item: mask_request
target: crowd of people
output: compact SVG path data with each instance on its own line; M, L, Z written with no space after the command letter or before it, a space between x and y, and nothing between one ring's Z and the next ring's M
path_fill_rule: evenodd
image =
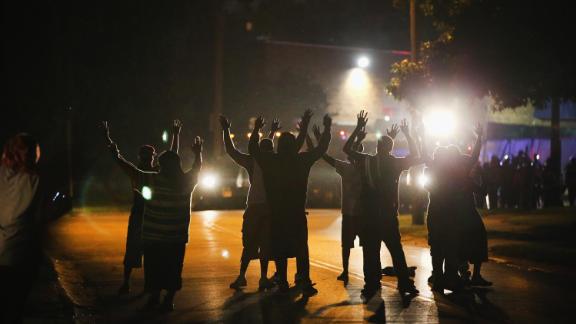
M576 158L572 158L566 167L564 181L554 169L554 163L549 157L545 164L541 163L539 154L535 154L532 160L526 152L520 150L517 155L510 156L506 155L501 161L497 156L492 156L491 160L479 168L484 184L478 196L477 203L479 207L488 207L489 209L508 208L530 209L548 207L558 207L563 206L563 196L565 189L568 189L569 203L573 207L576 202ZM484 194L488 197L488 206L485 206Z
M398 223L398 185L400 174L411 167L424 165L426 174L430 180L425 187L429 194L428 235L433 268L429 281L434 291L442 292L446 289L457 292L468 286L488 286L492 284L481 276L481 266L487 259L487 235L482 219L476 209L478 198L488 193L490 208L498 206L535 208L541 199L546 207L555 203L547 192L551 186L547 166L541 166L538 160L532 161L523 153L502 162L495 159L480 169L478 162L482 141L482 126L475 127L476 142L471 155L465 155L455 146L438 147L429 155L424 132L412 133L406 121L393 125L378 139L375 153L365 152L363 142L366 136L367 112L361 111L357 116L357 125L342 148L347 160L339 160L327 154L331 138L332 118L326 114L322 120L322 129L315 124L308 135L313 113L307 109L300 119L296 136L282 128L278 119L272 122L268 136L259 138L266 123L263 117L256 118L250 137L248 152L242 152L235 147L231 133L231 123L225 116L219 116L225 150L232 160L248 172L250 184L241 230L243 249L240 261L240 272L229 288L239 289L247 285L246 272L251 260L259 260L261 273L258 290L273 290L280 295L288 292L287 264L290 258L296 258L295 286L307 298L318 292L310 275L306 202L309 175L312 166L321 158L341 176L342 205L341 247L343 272L336 278L347 284L350 253L358 236L362 248L364 280L361 296L367 302L380 291L382 271L380 257L380 243L384 242L391 255L393 266L390 272L397 277L397 289L405 299L419 294L413 282L414 271L407 266ZM102 126L110 154L131 181L134 197L129 219L124 262L124 281L118 292L123 295L130 291L130 276L134 268L144 268L145 290L149 296L145 309L173 310L175 294L182 288L182 271L190 221L190 202L202 165L203 139L196 137L190 147L195 157L193 164L188 170L183 170L179 153L181 121L174 120L170 149L158 155L151 144L140 147L136 165L126 160L111 137L108 122L103 122ZM40 152L36 143L29 135L18 135L5 146L0 167L1 211L0 264L1 278L26 278L26 272L20 270L20 263L25 268L39 249L25 249L34 243L35 214L38 209L38 177L34 169ZM402 132L410 148L407 156L399 157L392 154L395 139ZM574 158L567 167L566 180L574 204L575 162ZM268 277L268 264L275 263L275 275ZM470 263L474 266L473 271L468 271Z

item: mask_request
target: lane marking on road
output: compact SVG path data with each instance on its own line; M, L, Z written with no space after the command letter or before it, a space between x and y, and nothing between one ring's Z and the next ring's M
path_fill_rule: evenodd
M341 272L341 268L333 264L322 261L314 258L309 259L311 265L326 270L339 274ZM213 222L205 223L204 225L214 230L219 231L230 234L239 238L243 237L236 231L231 230L219 225L218 225ZM436 303L437 301L430 297L423 296L418 294L414 299L416 299L425 302ZM363 275L356 272L349 272L349 276L351 276L358 280L363 281L364 279ZM396 290L396 288L394 284L385 281L381 283L386 287L391 289Z

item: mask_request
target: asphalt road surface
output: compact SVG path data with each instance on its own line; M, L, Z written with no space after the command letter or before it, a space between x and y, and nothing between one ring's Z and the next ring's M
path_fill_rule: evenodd
M65 290L77 307L77 320L81 322L173 322L287 323L302 322L361 322L365 321L453 323L464 322L511 322L528 323L569 322L574 304L574 277L526 270L494 262L487 263L482 271L486 278L494 282L494 288L474 290L460 295L434 295L426 283L431 271L429 249L404 242L404 248L409 266L417 266L415 281L421 294L406 305L395 291L396 278L384 277L381 298L377 297L363 305L360 295L362 284L362 255L359 247L352 250L350 261L350 281L347 287L335 279L341 271L340 240L340 215L338 210L311 210L308 218L311 274L319 294L305 300L294 291L289 297L280 298L272 293L258 293L259 264L256 260L251 263L247 274L248 286L242 291L233 291L228 285L237 277L242 246L240 233L243 211L206 211L193 213L190 227L190 239L187 247L183 275L183 288L175 298L176 309L173 313L142 312L146 297L143 293L143 275L141 269L135 269L130 295L118 296L117 291L122 281L122 267L128 211L103 211L83 209L63 218L52 226L47 250L56 261L56 267ZM381 257L383 265L391 265L389 254L383 245ZM294 278L295 260L289 261L289 278ZM269 277L275 268L271 265L269 271Z

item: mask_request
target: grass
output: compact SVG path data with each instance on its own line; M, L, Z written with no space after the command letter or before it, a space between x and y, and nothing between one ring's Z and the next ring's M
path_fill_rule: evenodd
M549 209L525 211L511 210L498 210L494 212L482 212L483 218L488 234L490 256L519 263L528 264L534 263L540 266L571 268L576 266L576 208L559 208L557 209ZM410 239L425 242L427 233L425 225L412 225L410 215L401 215L400 220L400 227L402 234Z

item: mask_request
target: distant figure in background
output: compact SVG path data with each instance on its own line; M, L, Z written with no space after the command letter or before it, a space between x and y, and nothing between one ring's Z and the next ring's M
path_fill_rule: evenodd
M246 277L245 276L249 263L253 259L260 259L260 266L261 274L259 282L259 290L263 290L272 288L273 282L267 278L267 274L269 259L269 232L270 208L267 202L262 171L254 159L249 154L245 154L241 152L235 147L230 134L230 129L231 125L226 117L220 116L219 120L222 128L225 150L232 160L245 169L248 173L250 181L250 187L247 199L247 207L243 216L242 231L242 239L243 247L241 259L240 272L235 281L230 284L230 288L238 289L247 285ZM261 140L259 144L262 154L273 154L273 142L274 134L281 129L280 125L278 120L274 120L267 138Z
M410 135L408 125L404 119L400 127L408 142L410 154L407 158L398 158L391 154L394 142L390 136L382 136L378 141L376 156L352 150L352 145L360 132L367 124L367 114L362 111L358 115L357 126L344 146L343 151L354 160L364 165L362 203L364 207L360 231L360 237L364 258L364 275L365 285L362 291L362 296L366 302L373 297L381 288L381 271L380 252L381 242L384 241L391 255L394 267L398 280L398 290L403 295L414 295L418 292L409 276L407 264L402 246L398 220L398 184L400 173L414 165L421 163L418 154L416 144Z
M354 242L357 234L359 210L363 207L357 203L362 189L362 174L361 169L353 159L348 156L348 161L344 161L334 158L325 153L322 157L326 162L332 166L341 177L341 210L342 214L341 235L342 259L343 271L336 279L343 281L346 286L349 280L348 271L350 251L354 246ZM366 132L362 130L359 133L352 149L359 152L363 152L363 147L362 142L366 135ZM320 141L322 135L318 126L314 125L313 132L317 141ZM308 145L309 149L313 149L314 145L310 137L307 137Z
M182 272L185 250L188 239L188 229L190 221L190 199L197 182L202 163L202 141L201 137L196 137L191 148L195 156L195 160L191 170L183 172L179 155L173 151L166 151L159 155L159 172L148 172L140 170L121 156L117 146L110 138L107 122L103 124L110 151L118 164L130 177L135 189L139 190L147 201L144 210L142 233L144 256L145 288L151 295L146 305L147 310L154 308L159 304L161 290L168 291L160 308L165 311L172 311L174 307L174 299L176 292L182 288Z
M145 200L142 195L138 190L133 189L133 202L128 222L128 226L126 244L126 249L124 259L124 281L118 292L122 295L130 292L130 277L133 268L142 268L142 257L143 253L142 240L142 221L144 210ZM144 145L139 148L137 169L144 171L158 171L158 167L155 164L156 151L154 147L150 145ZM172 131L172 138L171 151L178 152L179 140L179 135L181 130L182 124L180 120L174 120Z
M256 120L249 144L249 151L262 169L268 202L271 208L271 253L276 263L279 292L284 293L288 291L287 272L287 259L293 257L297 258L298 275L296 284L301 288L303 296L311 296L317 293L310 278L309 267L308 234L306 212L306 203L309 172L314 163L326 153L330 140L331 118L327 115L323 118L324 129L318 146L311 151L298 153L298 149L305 140L309 123L313 113L308 110L304 114L301 121L298 138L288 132L284 132L279 138L277 153L272 154L263 153L258 144L259 132L265 124L262 116Z
M562 179L556 171L554 166L555 164L552 158L549 157L546 161L544 168L542 177L543 195L543 202L544 207L560 207L563 205L562 200L563 187L562 184Z
M497 156L492 156L489 164L485 165L484 172L484 179L488 197L489 210L497 209L499 206L499 202L498 193L500 186L501 177L500 166L500 162Z
M568 197L570 206L576 206L576 157L572 157L569 163L565 166L565 184L568 190Z
M33 137L27 134L18 134L8 140L3 149L0 165L0 295L2 302L0 314L0 323L20 323L27 297L34 282L41 259L41 231L43 227L43 217L41 180L37 170L37 165L40 155L39 145Z

